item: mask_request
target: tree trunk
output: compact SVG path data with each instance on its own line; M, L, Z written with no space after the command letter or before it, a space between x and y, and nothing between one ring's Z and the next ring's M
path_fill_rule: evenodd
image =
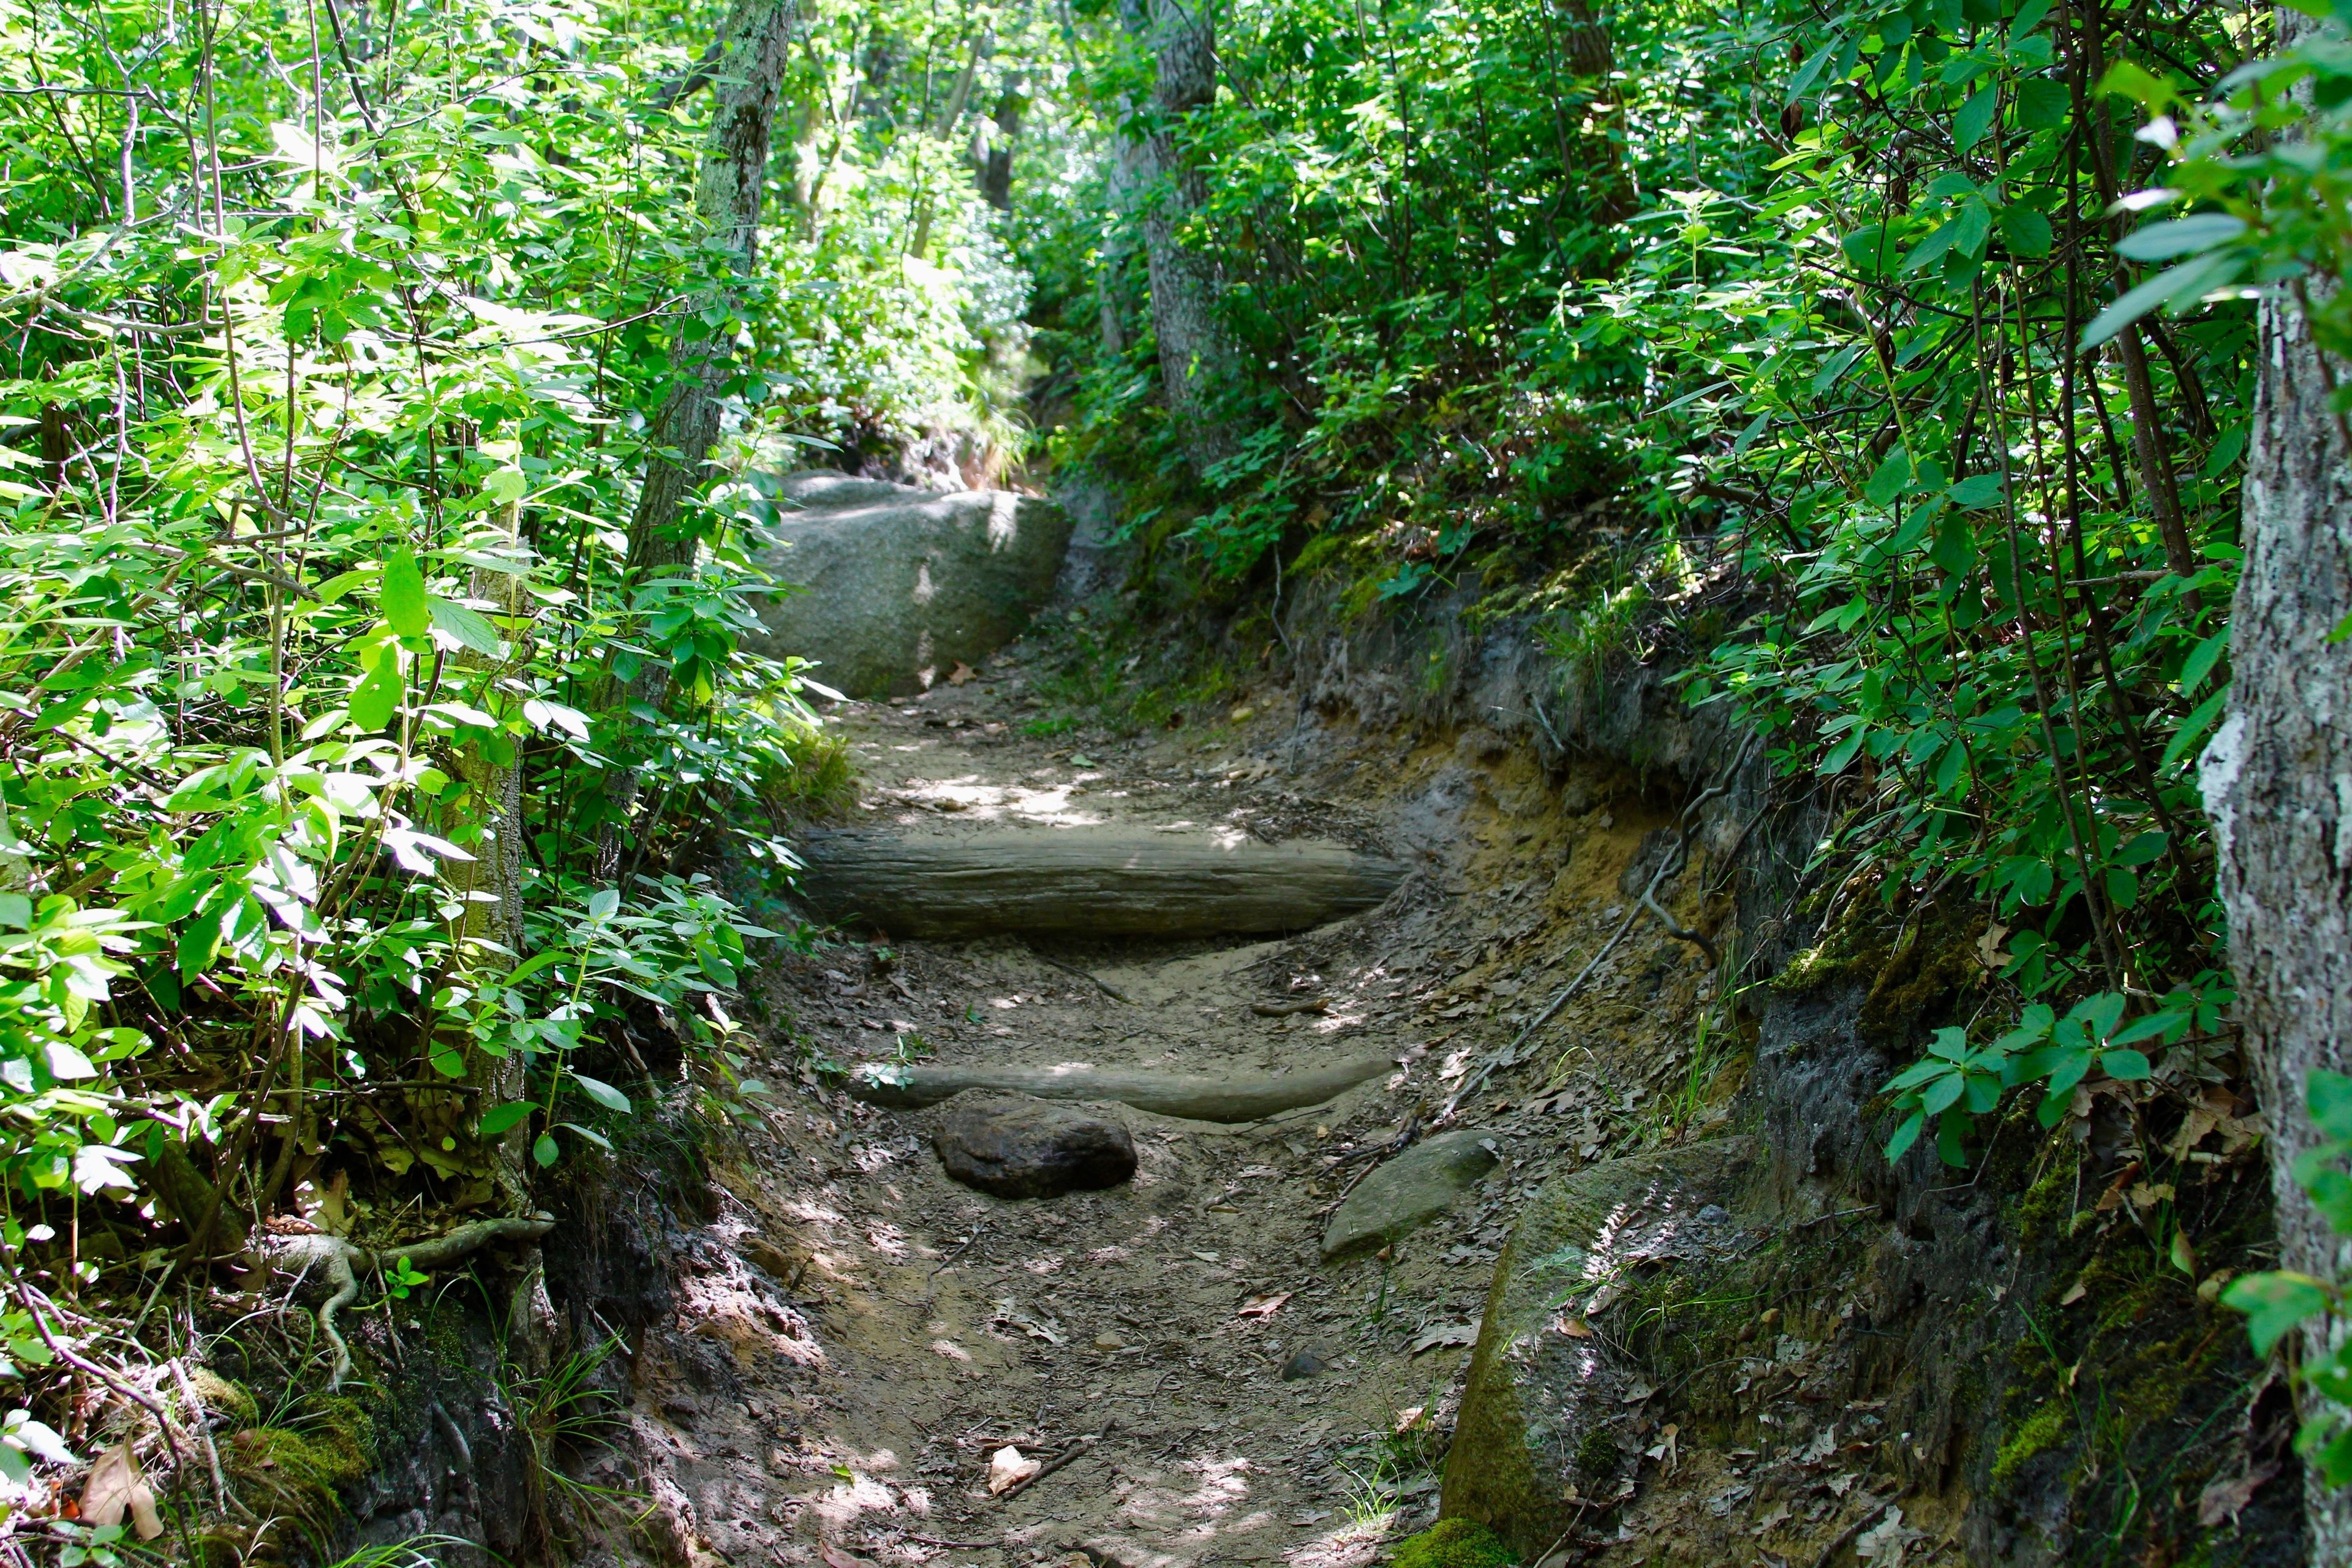
M453 773L467 787L443 833L474 857L470 861L443 861L441 873L451 896L462 904L457 931L459 969L502 974L523 957L522 896L523 818L518 741L509 734L470 742L457 752ZM522 575L476 566L470 578L470 597L494 605L493 621L509 648L503 662L467 648L456 656L458 669L488 675L490 688L521 668L527 659L532 604ZM483 1057L470 1064L466 1081L482 1090L478 1110L525 1098L527 1064L519 1054L501 1058ZM500 1205L511 1212L528 1212L527 1130L520 1123L499 1142L492 1177ZM520 552L520 503L509 503L505 515L508 547ZM480 705L494 711L517 700L486 689Z
M1019 72L1006 81L990 120L991 127L982 156L977 160L980 189L984 201L998 211L1010 211L1013 158L1027 102Z
M806 868L803 883L812 900L838 918L868 921L896 936L955 938L1010 932L1160 939L1298 931L1381 903L1403 878L1402 865L1335 843L1310 840L1222 842L1208 835L1119 828L1001 829L964 837L893 836L859 832L809 834L799 846Z
M1234 376L1240 358L1218 311L1219 281L1212 262L1181 244L1180 229L1205 200L1205 183L1179 142L1176 118L1213 103L1215 90L1214 38L1205 0L1189 11L1180 0L1121 0L1120 15L1129 35L1151 52L1155 64L1155 89L1150 105L1139 116L1151 127L1140 137L1122 134L1113 177L1118 195L1139 205L1154 325L1166 398L1197 471L1231 454L1234 435L1210 408L1212 394Z
M2352 475L2340 425L2328 409L2329 378L2301 311L2274 290L2261 308L2258 384L2244 479L2243 564L2231 622L2233 676L2226 720L2202 756L2201 781L2214 828L2246 1049L2268 1130L2281 1268L2331 1279L2343 1272L2348 1255L2293 1177L2294 1159L2316 1141L2304 1099L2313 1070L2352 1071L2352 643L2331 644L2328 634L2352 611ZM2352 1498L2308 1479L2306 1496L2312 1563L2352 1563Z
M673 353L677 382L652 420L646 471L629 528L625 581L629 593L691 563L698 540L678 522L688 494L708 479L708 457L720 428L722 391L732 371L731 330L743 280L753 273L775 110L788 61L793 14L792 0L734 0L722 34L721 58L710 69L714 110L698 183L696 210L709 244L724 257L726 268L712 279L697 307L684 313ZM618 870L621 831L635 805L638 782L635 769L625 766L607 775L604 820L600 828L596 874L609 881ZM656 703L667 683L667 668L651 662L606 705L625 713L631 702ZM717 305L728 317L716 332L701 321L701 308Z

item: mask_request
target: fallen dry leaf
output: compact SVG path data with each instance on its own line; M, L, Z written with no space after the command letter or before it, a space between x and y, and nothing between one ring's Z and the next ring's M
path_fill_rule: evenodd
M988 1475L988 1489L992 1496L1000 1495L1036 1476L1044 1468L1041 1461L1025 1456L1015 1447L1008 1445L995 1452L991 1460Z
M1250 1299L1239 1309L1238 1317L1262 1319L1271 1318L1296 1292L1285 1291L1276 1294Z
M1393 1429L1396 1435L1402 1436L1411 1431L1423 1418L1426 1407L1416 1405L1397 1412Z
M1553 1327L1563 1335L1574 1339L1590 1339L1592 1331L1581 1318L1563 1315L1554 1321Z
M851 1553L829 1542L819 1541L819 1554L826 1568L875 1568L869 1561Z
M1413 1340L1409 1348L1409 1353L1415 1356L1435 1348L1468 1347L1475 1344L1479 1335L1479 1323L1449 1323L1435 1326L1426 1330Z
M958 661L946 679L950 685L959 687L970 682L977 678L977 672L965 663Z
M96 1526L120 1525L127 1510L131 1517L137 1532L142 1540L153 1540L163 1533L163 1525L155 1510L153 1492L142 1478L130 1443L126 1442L100 1456L90 1470L79 1505L81 1518Z
M2060 1299L2060 1305L2064 1306L2072 1305L2087 1296L2087 1287L2082 1279L2078 1279Z
M2276 1475L2281 1468L2276 1462L2252 1468L2246 1474L2233 1479L2215 1480L2200 1493L2198 1511L2200 1525L2210 1529L2226 1519L2234 1529L2239 1515L2250 1503L2254 1493Z

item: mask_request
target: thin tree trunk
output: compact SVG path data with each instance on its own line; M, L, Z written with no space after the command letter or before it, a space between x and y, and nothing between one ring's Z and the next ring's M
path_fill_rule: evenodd
M743 281L753 273L774 115L788 59L793 16L793 0L735 0L722 33L722 57L709 73L716 105L698 182L696 211L708 242L726 261L700 303L720 306L731 322ZM625 579L631 592L692 563L698 539L678 524L688 495L708 479L708 457L720 428L722 392L733 370L730 324L712 331L697 310L684 314L673 354L677 381L653 419L646 473L630 524ZM606 819L599 831L597 876L607 880L618 870L620 835L638 795L636 771L624 766L607 777ZM632 702L657 702L667 680L667 668L650 661L613 703L624 715Z
M1122 135L1114 178L1122 197L1139 203L1159 358L1166 397L1197 471L1231 454L1234 436L1211 407L1214 389L1232 381L1239 355L1218 311L1219 279L1208 259L1184 247L1179 237L1186 219L1205 203L1205 183L1176 137L1174 120L1213 101L1216 76L1213 30L1206 0L1189 11L1180 0L1121 0L1120 14L1129 34L1150 51L1155 62L1155 91L1146 115L1151 127L1143 136Z
M2201 782L2214 828L2247 1054L2268 1131L2281 1267L2326 1279L2339 1276L2352 1258L2293 1178L2295 1158L2316 1142L2304 1098L2313 1070L2352 1071L2352 643L2331 643L2329 634L2352 610L2352 455L2328 406L2329 377L2301 310L2274 292L2261 309L2259 377L2244 480L2243 567L2231 617L2233 679L2225 721L2202 756ZM2315 1477L2305 1482L2311 1563L2352 1563L2352 1496L2325 1488Z
M502 973L523 956L522 879L523 825L519 747L513 736L500 736L493 742L470 741L456 755L454 773L467 788L444 833L469 851L473 860L443 862L443 878L451 896L463 907L456 923L461 968ZM492 685L521 668L527 659L532 606L523 576L477 565L471 574L470 597L494 605L492 616L509 650L503 662L469 649L456 655L458 668L488 674ZM519 1054L501 1058L484 1057L470 1064L466 1081L482 1089L479 1110L525 1098L526 1062ZM528 1132L518 1123L499 1142L492 1179L506 1212L530 1213L525 1158ZM509 548L520 552L520 505L509 502L505 514Z

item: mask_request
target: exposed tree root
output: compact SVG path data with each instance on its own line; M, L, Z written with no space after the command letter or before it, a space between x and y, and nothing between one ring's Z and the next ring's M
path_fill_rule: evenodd
M554 1227L553 1216L543 1214L529 1217L508 1217L471 1222L438 1237L371 1250L330 1235L316 1234L271 1238L268 1250L272 1268L299 1273L321 1265L332 1290L317 1313L317 1322L335 1354L330 1387L338 1387L353 1365L347 1344L335 1325L338 1314L359 1296L359 1271L378 1268L384 1260L403 1261L419 1272L447 1267L494 1243L538 1239Z
M1387 1058L1363 1058L1321 1068L1280 1075L1195 1076L1091 1068L969 1068L929 1065L900 1068L874 1066L853 1077L849 1090L859 1099L900 1110L933 1105L966 1089L1015 1092L1044 1099L1116 1101L1160 1115L1225 1123L1251 1121L1285 1110L1320 1103L1391 1068Z

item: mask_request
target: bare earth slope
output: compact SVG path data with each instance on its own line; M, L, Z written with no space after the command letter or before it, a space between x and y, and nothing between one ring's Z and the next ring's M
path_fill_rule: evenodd
M1407 861L1406 879L1381 908L1295 935L1149 945L994 937L873 945L879 932L770 968L757 997L776 1096L717 1172L721 1212L687 1242L677 1313L642 1347L633 1443L671 1554L691 1561L949 1563L1359 1563L1434 1517L1444 1449L1496 1256L1516 1210L1548 1174L1716 1128L1737 1072L1692 1074L1693 1026L1712 985L1693 947L1640 918L1578 998L1455 1116L1498 1160L1444 1215L1381 1253L1327 1265L1320 1246L1330 1210L1399 1134L1420 1132L1485 1053L1507 1041L1624 921L1667 820L1599 778L1551 788L1526 758L1475 731L1450 748L1420 750L1281 721L1092 748L1024 736L1017 664L914 702L844 709L866 783L854 827L971 836L1003 826L1133 826L1337 839ZM929 1145L939 1110L898 1113L856 1102L806 1059L843 1070L895 1059L1260 1075L1381 1055L1391 1068L1330 1102L1233 1127L1101 1107L1133 1133L1139 1166L1131 1185L1045 1200L1000 1201L950 1182ZM1837 1467L1756 1531L1754 1508L1654 1507L1675 1561L1811 1560L1871 1496ZM1666 1491L1745 1461L1676 1453L1671 1426L1642 1411L1633 1423L1667 1449L1646 1471ZM991 1496L990 1465L1007 1447L1050 1468L1014 1491ZM1661 895L1692 918L1703 866ZM1624 1549L1580 1548L1632 1563L1650 1550L1627 1531ZM1320 996L1325 1012L1253 1012Z

